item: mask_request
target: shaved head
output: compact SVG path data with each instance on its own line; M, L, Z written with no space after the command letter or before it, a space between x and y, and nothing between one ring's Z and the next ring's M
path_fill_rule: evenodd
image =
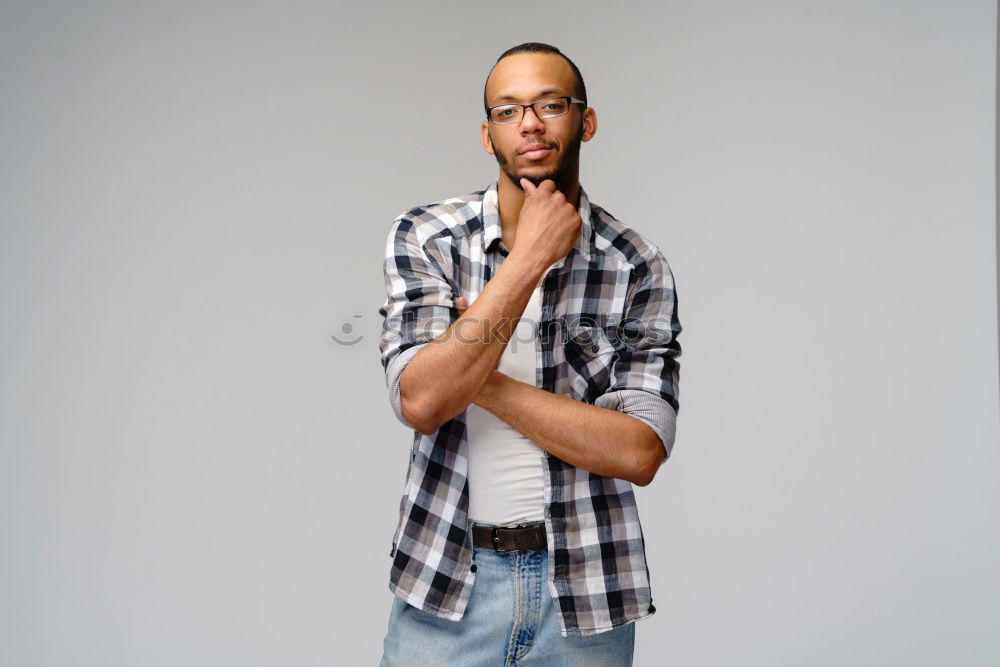
M576 65L556 47L547 44L535 42L527 42L511 48L500 55L488 74L485 82L483 95L485 112L491 104L487 96L491 75L501 61L508 56L524 53L545 53L557 55L567 63L572 73L572 88L564 93L584 101L584 107L587 102L586 90L582 75Z

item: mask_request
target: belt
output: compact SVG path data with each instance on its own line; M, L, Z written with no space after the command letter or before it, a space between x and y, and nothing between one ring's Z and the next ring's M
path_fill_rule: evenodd
M547 547L545 523L531 524L513 527L471 525L474 546L489 548L499 551L512 551L526 549L543 549Z

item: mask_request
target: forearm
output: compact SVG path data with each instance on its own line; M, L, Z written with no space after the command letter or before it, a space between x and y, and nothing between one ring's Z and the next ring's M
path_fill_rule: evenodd
M595 474L622 479L644 487L651 481L662 459L662 447L660 439L648 425L622 412L592 405L550 392L513 379L498 371L492 371L475 399L475 403L493 414L545 450L562 460Z
M403 370L399 386L402 409L408 420L424 433L429 433L464 410L475 397L491 373L496 367L506 345L513 333L535 286L546 269L530 259L509 255L470 307L443 333L417 352Z

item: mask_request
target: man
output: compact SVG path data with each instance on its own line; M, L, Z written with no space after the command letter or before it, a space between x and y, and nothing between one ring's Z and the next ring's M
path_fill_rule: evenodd
M578 180L580 144L597 133L597 113L587 105L583 79L575 64L553 46L526 42L503 53L486 79L482 145L499 163L499 178L482 191L417 207L400 215L390 227L384 268L387 292L380 351L395 417L414 430L409 466L391 553L390 589L394 594L382 665L562 664L631 665L635 622L654 613L642 532L632 485L647 486L672 450L678 402L679 324L672 272L658 247L588 199ZM531 318L539 325L527 341L511 340Z

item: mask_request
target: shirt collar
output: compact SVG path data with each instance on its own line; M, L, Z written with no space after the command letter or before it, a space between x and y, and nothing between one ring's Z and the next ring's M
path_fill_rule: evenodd
M485 253L496 240L502 238L502 226L500 220L498 205L498 181L494 180L485 190L482 205L482 217L483 223L482 246ZM582 256L589 257L592 234L591 209L589 200L581 184L579 188L579 204L578 209L582 222L580 232L573 246ZM559 267L565 260L565 256L552 266Z

